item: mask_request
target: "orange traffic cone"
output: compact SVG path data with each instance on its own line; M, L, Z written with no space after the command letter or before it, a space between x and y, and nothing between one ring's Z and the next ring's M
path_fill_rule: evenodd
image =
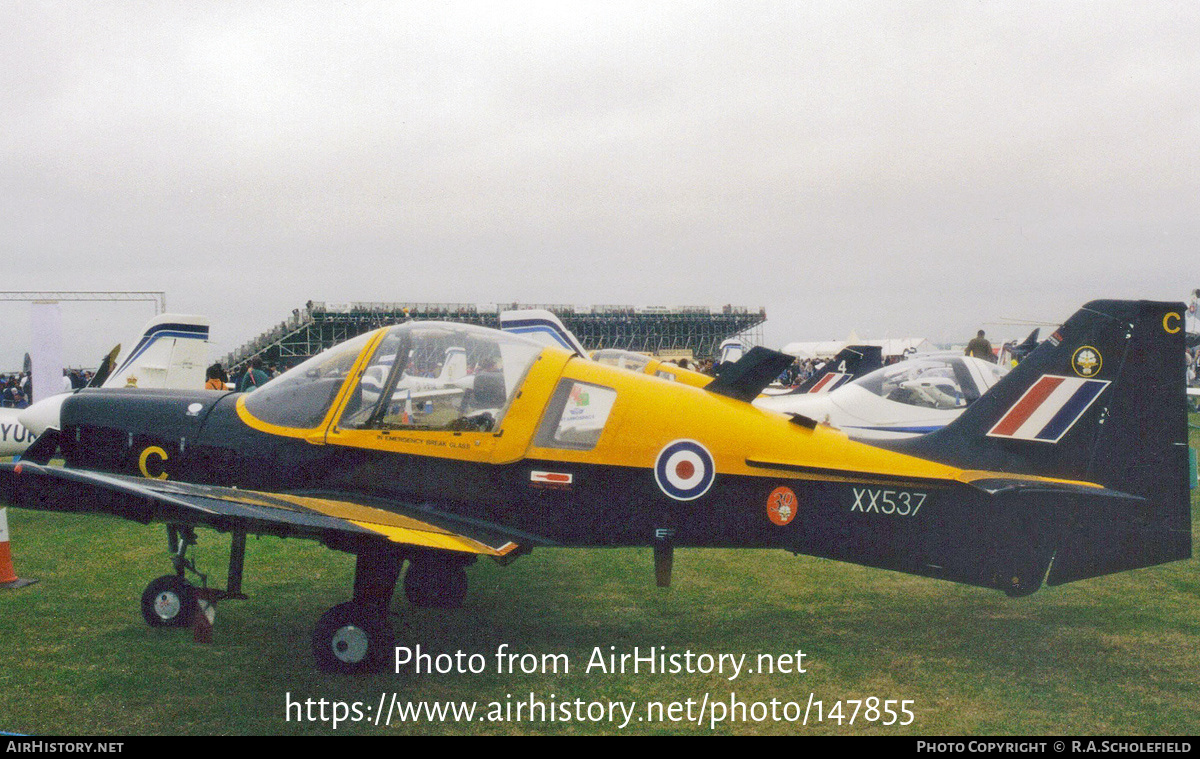
M0 508L0 588L13 589L23 587L38 581L34 579L22 579L17 576L12 564L6 508Z

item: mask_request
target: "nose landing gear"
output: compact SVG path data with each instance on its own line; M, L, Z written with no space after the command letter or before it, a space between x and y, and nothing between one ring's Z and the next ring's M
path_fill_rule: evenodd
M196 619L200 601L212 604L225 599L246 599L241 592L246 536L245 532L234 532L232 536L229 568L226 591L207 587L208 575L198 570L193 560L186 557L187 549L197 543L194 528L186 526L167 525L168 549L176 573L162 576L150 582L141 596L141 610L145 622L152 627L189 627ZM187 581L187 572L199 578L200 588Z

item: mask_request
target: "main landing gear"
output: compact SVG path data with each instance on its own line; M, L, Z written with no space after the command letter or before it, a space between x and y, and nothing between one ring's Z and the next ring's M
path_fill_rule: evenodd
M394 635L387 613L405 556L399 549L382 548L357 553L353 600L334 606L319 619L312 635L311 646L317 665L324 671L347 674L380 670L386 664L393 651Z
M474 557L436 554L406 554L398 550L377 549L357 553L353 600L334 606L319 619L312 636L312 651L317 664L322 670L339 673L354 673L376 671L387 665L393 653L395 637L386 614L405 559L410 565L403 582L405 595L411 604L418 607L451 608L460 606L466 594L468 583L465 567L474 561Z

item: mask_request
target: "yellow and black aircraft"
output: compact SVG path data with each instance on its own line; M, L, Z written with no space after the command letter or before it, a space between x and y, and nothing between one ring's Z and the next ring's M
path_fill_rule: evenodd
M465 565L482 555L506 562L538 546L653 546L659 584L668 582L673 547L775 548L1022 594L1050 585L1191 557L1181 304L1098 300L1085 306L953 424L933 434L880 447L859 443L810 419L767 412L749 404L792 358L756 348L705 388L615 368L503 332L449 323L408 323L371 332L330 349L249 394L139 390L82 390L63 403L60 430L47 430L19 463L0 465L0 498L18 507L108 514L167 525L175 572L150 583L141 602L150 625L187 624L198 592L213 600L240 596L246 534L309 538L358 557L351 601L334 606L317 623L311 647L320 666L337 672L370 669L388 660L394 640L386 612L405 561L404 592L414 605L457 606L466 591ZM226 590L197 589L184 578L197 570L185 556L199 526L231 533L233 545ZM422 397L405 388L402 377L436 376L444 357L461 349L469 372L449 392ZM60 452L66 467L45 465Z

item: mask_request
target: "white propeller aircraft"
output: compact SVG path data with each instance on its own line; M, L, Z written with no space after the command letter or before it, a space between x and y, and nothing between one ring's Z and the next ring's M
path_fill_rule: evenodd
M148 321L137 344L128 352L118 357L114 369L105 376L99 375L100 382L93 381L93 386L108 388L136 387L143 389L203 389L208 351L209 321L207 317L176 314L161 314ZM38 401L24 409L0 408L0 457L20 455L46 428L58 426L61 404L72 393L63 393Z
M827 393L763 396L754 401L755 405L778 412L799 414L840 429L853 439L868 440L911 437L939 429L957 418L965 408L995 384L1004 375L1001 368L985 360L954 354L919 354L910 359L878 369Z

